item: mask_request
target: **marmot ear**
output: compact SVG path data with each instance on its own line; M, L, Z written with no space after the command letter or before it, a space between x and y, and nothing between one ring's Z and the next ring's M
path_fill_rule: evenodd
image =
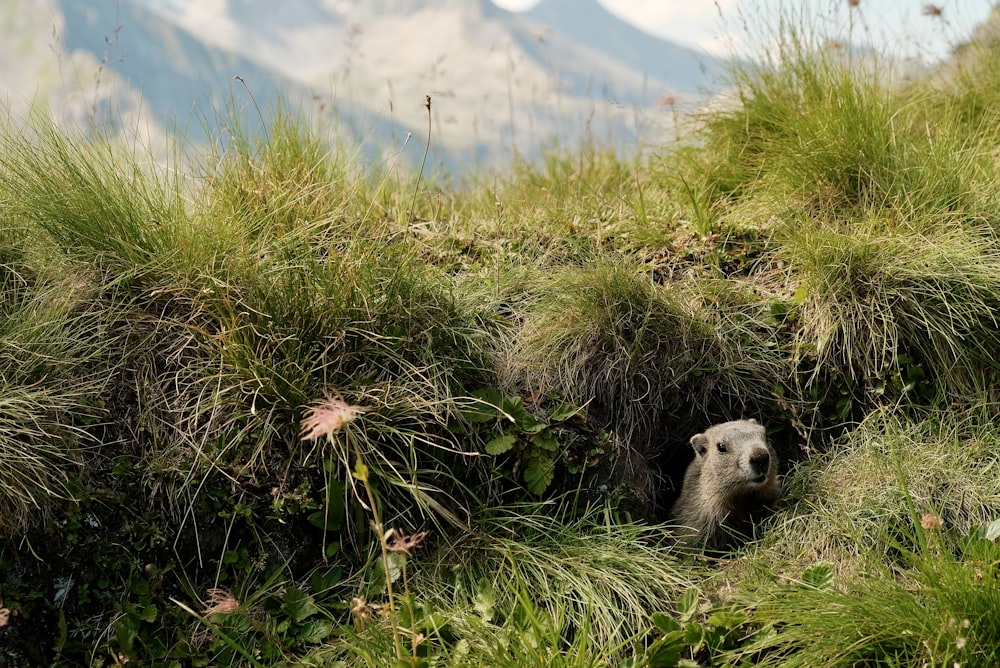
M697 434L691 437L690 442L691 446L694 448L696 455L704 455L708 447L708 437L703 433Z
M746 420L750 423L755 425L758 424L757 420L753 418L749 418L751 419Z

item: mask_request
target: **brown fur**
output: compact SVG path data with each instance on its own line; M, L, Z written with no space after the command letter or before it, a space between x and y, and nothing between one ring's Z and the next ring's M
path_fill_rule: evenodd
M765 511L767 504L780 497L781 490L777 475L778 457L767 441L764 428L754 420L738 420L713 426L689 439L696 456L685 472L681 493L671 511L674 522L694 532L683 535L682 542L693 545L703 545L716 550L730 549L737 538L750 536L755 519Z

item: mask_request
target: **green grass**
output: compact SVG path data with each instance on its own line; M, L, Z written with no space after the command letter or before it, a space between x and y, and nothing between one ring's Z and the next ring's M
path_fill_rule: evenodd
M967 412L937 412L911 420L887 413L871 417L843 443L844 450L809 463L790 480L791 494L799 499L796 506L778 516L773 530L755 554L766 572L742 576L759 584L750 596L757 636L740 651L760 665L910 665L928 662L933 665L989 665L996 661L996 562L999 545L985 530L996 518L998 437L992 425L993 406L983 406Z
M658 529L618 522L596 511L581 519L554 518L540 513L544 508L527 505L495 511L495 516L476 523L473 533L439 551L411 578L409 607L416 612L406 633L424 633L418 655L431 661L473 666L611 666L631 654L648 626L649 611L662 608L701 574L699 567L683 562L663 546L664 534ZM349 665L390 665L394 657L385 623L367 625L336 651L323 655L325 661L338 656Z
M871 390L894 392L918 382L929 383L956 397L974 396L992 384L997 349L996 302L998 294L996 240L987 226L961 226L945 217L930 232L905 225L886 231L883 220L871 214L851 221L846 229L843 223L821 225L799 219L790 220L780 233L787 256L799 281L798 293L803 302L801 312L801 337L815 347L821 369L838 369L854 382L866 384Z
M639 442L653 430L663 430L663 415L674 417L707 411L727 402L736 411L765 403L779 377L782 361L773 356L754 331L754 322L717 308L718 301L705 301L681 284L657 285L641 267L623 257L592 262L585 267L567 267L538 281L535 300L525 306L522 328L513 332L506 369L513 382L533 392L561 397L583 406L607 423L628 427L627 438Z
M788 587L756 606L756 622L774 625L774 633L761 633L764 637L745 648L743 654L757 658L755 665L773 666L938 665L991 665L997 661L997 588L995 567L990 566L999 555L996 542L974 538L957 547L931 534L923 554L910 555L910 567L903 573L886 571L841 588L829 583L818 585L808 583Z
M102 397L116 366L115 354L122 344L116 321L120 316L120 305L113 300L101 300L85 274L64 266L33 270L23 230L8 227L1 232L3 262L0 266L0 285L4 291L0 303L0 337L4 343L0 358L0 455L5 463L0 478L0 535L12 537L40 518L47 518L52 504L73 499L69 477L79 472L95 442L93 435L80 427L83 423L96 424L106 420Z
M787 515L779 516L775 531L762 544L792 560L836 563L844 574L863 573L871 566L889 562L900 548L914 552L920 546L912 540L914 517L932 513L943 518L949 530L958 536L966 536L995 519L995 508L1000 496L1000 484L995 477L1000 451L991 421L995 406L989 404L905 417L890 409L873 413L834 450L803 465L786 482L786 489L794 504ZM789 568L805 565L790 563Z
M110 139L82 139L39 119L0 136L0 531L0 607L10 611L0 639L15 663L72 665L100 660L158 665L583 666L738 665L989 665L997 659L995 519L999 500L995 391L1000 263L994 48L970 45L958 74L894 82L875 61L830 50L787 22L764 63L735 74L733 102L697 117L692 134L645 157L588 146L461 184L368 164L322 138L325 131L280 108L258 136L234 117L221 143L163 165ZM679 550L662 523L692 435L711 423L740 417L766 421L785 466L785 496L754 542L720 559ZM302 423L321 399L363 408L347 426L303 441ZM401 539L431 531L404 551Z
M887 218L969 209L978 191L979 174L996 168L984 151L989 141L963 124L939 93L917 85L906 87L893 83L893 67L884 66L873 56L839 54L825 49L821 37L786 23L775 38L776 46L761 65L749 67L736 75L740 103L705 117L698 148L682 150L694 155L679 164L690 164L684 188L702 209L722 218L731 212L763 218L793 207L819 219L856 215L859 210L876 209L894 211ZM940 105L930 119L924 112L934 101ZM987 136L988 122L976 128Z
M2 138L0 189L4 197L4 215L10 220L46 233L55 246L73 258L113 272L153 271L176 251L174 231L183 224L183 209L177 184L164 174L152 174L144 168L143 156L126 154L121 147L103 141L83 142L70 136L47 120L37 119L31 123L32 130L16 131L4 128Z

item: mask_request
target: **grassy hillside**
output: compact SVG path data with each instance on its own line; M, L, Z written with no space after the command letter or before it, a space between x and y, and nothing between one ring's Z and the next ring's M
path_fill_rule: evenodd
M684 140L644 158L589 147L461 186L356 162L309 124L280 109L259 137L234 118L225 140L193 161L157 164L139 148L72 137L42 120L0 136L0 573L0 665L353 666L997 665L1000 644L999 433L996 427L1000 296L1000 55L992 45L970 45L948 77L883 82L879 63L827 49L791 32L765 66L737 74L738 101L698 117ZM709 423L750 416L764 422L783 461L785 497L752 542L720 559L674 546L666 516L689 457L687 440Z

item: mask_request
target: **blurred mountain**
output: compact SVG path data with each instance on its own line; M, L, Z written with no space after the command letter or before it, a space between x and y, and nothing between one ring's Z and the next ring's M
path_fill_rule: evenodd
M599 52L636 71L649 76L652 80L674 92L690 95L702 92L706 85L718 84L726 72L726 64L718 59L701 52L658 38L616 17L595 0L543 0L523 15L542 25L551 26L553 30L593 51Z
M430 121L434 159L447 166L489 163L516 155L531 156L554 142L653 140L669 123L671 112L658 101L695 101L718 84L725 63L642 32L609 13L595 0L545 0L525 14L510 13L484 0L159 0L8 0L0 14L0 87L15 110L29 98L58 117L82 124L121 117L154 126L180 127L190 138L206 139L218 131L217 117L230 103L255 115L254 100L262 107L282 96L293 108L330 117L341 140L396 152L413 135L405 153L419 157ZM430 120L424 103L426 94L433 98Z

